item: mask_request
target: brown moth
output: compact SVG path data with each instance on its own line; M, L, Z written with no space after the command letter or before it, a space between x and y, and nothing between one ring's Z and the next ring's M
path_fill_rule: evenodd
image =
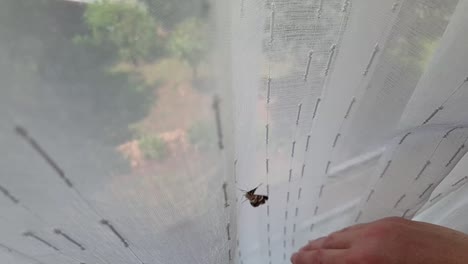
M244 192L244 196L250 203L253 207L257 207L263 204L265 204L268 199L268 196L266 195L259 195L255 194L255 192L260 185L250 191L240 190Z

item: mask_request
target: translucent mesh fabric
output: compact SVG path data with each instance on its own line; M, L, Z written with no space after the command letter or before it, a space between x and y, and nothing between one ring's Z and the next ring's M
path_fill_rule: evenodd
M365 222L388 216L399 216L442 224L466 232L467 182L466 142L468 138L467 72L468 0L292 0L232 1L144 0L120 1L2 0L0 5L0 148L3 152L0 164L0 259L4 263L78 264L161 263L288 263L290 254L309 240L352 224ZM268 196L268 200L254 208L244 193L256 187L256 194Z

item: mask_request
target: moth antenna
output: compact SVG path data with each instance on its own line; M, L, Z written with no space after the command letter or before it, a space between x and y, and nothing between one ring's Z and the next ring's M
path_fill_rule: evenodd
M259 188L263 183L260 183L255 189L254 187L255 190Z

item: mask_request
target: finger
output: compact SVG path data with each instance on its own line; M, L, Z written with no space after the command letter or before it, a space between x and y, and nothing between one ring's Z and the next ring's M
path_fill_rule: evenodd
M369 224L356 224L358 225L351 226L338 231L331 234L327 237L322 237L312 241L308 241L310 242L299 250L301 251L316 250L321 248L330 249L344 249L349 248L354 238L358 235L355 232L362 229Z
M345 228L338 231L336 232L345 232L358 230L363 228L367 226L369 224L363 223L362 224L358 224L351 226Z
M323 241L327 238L326 237L322 237L315 240L309 241L308 244L301 248L300 251L303 251L314 250L322 248Z
M354 237L356 232L348 231L350 232L339 232L330 234L329 236L324 239L321 245L322 250L323 249L345 249L350 248Z
M294 264L344 264L345 262L346 250L328 250L318 249L320 250L305 251L301 251L292 255L291 258L291 262Z
M321 237L315 240L309 241L310 242L299 250L313 250L318 249L323 247L323 243L325 242L326 238L327 237ZM333 236L340 233L346 233L356 231L362 229L368 225L369 224L358 224L356 225L350 226L335 232L331 234L329 234ZM329 247L333 248L334 247L329 245L331 241L328 241L328 243ZM346 235L345 235L345 237L350 237ZM340 248L342 247L337 247Z
M345 249L350 248L354 237L355 237L357 232L349 231L347 232L336 232L331 234L326 237L323 237L313 241L310 241L307 245L300 249L300 251L306 251L322 249Z

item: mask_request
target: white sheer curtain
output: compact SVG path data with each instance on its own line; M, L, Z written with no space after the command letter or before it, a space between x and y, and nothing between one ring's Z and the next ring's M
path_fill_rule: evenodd
M291 254L309 240L355 223L365 222L388 216L399 216L437 223L468 232L466 209L468 205L466 142L468 138L468 17L468 0L296 0L174 1L174 7L158 0L112 1L5 0L0 5L0 144L3 153L0 163L0 258L3 263L77 264L110 263L162 264L167 263L288 263ZM261 185L255 193L269 196L265 204L255 207L244 201L242 189L249 190Z
M466 1L289 1L243 2L241 8L234 9L234 25L250 24L234 30L233 38L240 42L240 53L233 52L234 86L235 138L238 181L240 186L255 186L260 182L266 183L262 192L271 194L269 202L263 210L241 205L238 218L241 258L246 262L256 263L269 262L274 263L287 262L291 253L309 240L350 224L369 221L388 216L402 216L411 219L426 202L426 208L463 185L467 179L463 170L453 170L465 153L467 111L464 97L467 79L465 53ZM258 20L260 11L263 17L262 35L253 33L259 29L250 20ZM444 213L432 209L432 220L441 218ZM452 172L445 187L435 188ZM261 68L255 63L262 60Z

